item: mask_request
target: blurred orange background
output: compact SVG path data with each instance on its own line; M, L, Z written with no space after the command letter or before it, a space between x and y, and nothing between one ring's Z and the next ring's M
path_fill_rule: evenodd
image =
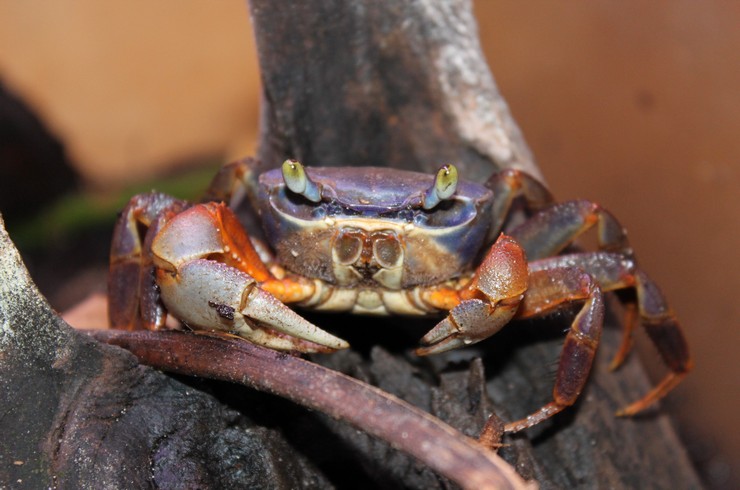
M712 1L639 2L635 1L517 2L500 0L475 3L483 47L501 90L524 133L552 190L559 199L589 198L609 207L627 228L642 265L660 283L685 326L696 360L696 370L669 400L680 419L723 454L716 464L719 482L732 464L740 461L740 437L733 418L740 404L740 353L740 307L734 296L740 289L740 42L740 3ZM252 153L257 137L259 77L246 2L237 0L204 3L196 0L32 2L0 1L0 80L32 107L65 146L69 158L89 188L108 189L196 161L224 161Z

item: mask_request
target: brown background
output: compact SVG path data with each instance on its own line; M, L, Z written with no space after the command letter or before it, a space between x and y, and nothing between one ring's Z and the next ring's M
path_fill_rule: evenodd
M581 197L596 200L612 210L628 229L642 266L662 285L685 326L697 361L696 371L669 400L681 418L724 453L715 471L726 472L728 463L740 461L740 437L734 417L740 406L740 353L740 307L735 297L740 289L740 226L740 29L740 4L729 2L651 2L598 0L565 3L543 2L479 1L476 5L483 45L498 83L526 137L552 190L561 199ZM253 152L256 137L259 81L246 5L240 0L207 3L194 0L34 3L0 0L0 79L27 101L65 144L70 157L90 188L107 189L127 181L144 180L168 167L209 159L226 160ZM649 362L655 357L648 348L642 351Z

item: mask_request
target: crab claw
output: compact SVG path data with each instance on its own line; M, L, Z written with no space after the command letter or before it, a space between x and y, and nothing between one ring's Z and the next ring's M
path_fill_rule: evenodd
M422 338L421 343L425 345L416 350L417 355L425 355L439 353L481 341L495 334L514 317L527 287L528 269L523 250L514 239L502 234L491 248L468 286L467 298L452 308L447 316Z
M218 330L232 332L257 344L280 350L297 350L303 352L328 352L349 347L348 343L320 329L290 309L269 293L261 289L250 275L221 263L205 259L196 259L183 264L175 271L159 269L157 273L157 282L160 287L161 297L167 309L193 329Z
M464 301L451 310L448 316L441 321L420 340L426 346L416 349L417 355L426 355L440 353L460 347L473 344L492 336L508 323L516 312L519 302L519 297L513 300L502 302L494 306L489 301L474 299Z

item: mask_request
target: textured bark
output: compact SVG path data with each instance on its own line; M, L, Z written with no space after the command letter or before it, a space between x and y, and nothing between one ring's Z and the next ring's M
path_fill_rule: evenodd
M411 0L402 2L344 1L271 2L264 0L250 1L264 86L262 133L259 157L264 162L278 163L289 157L300 159L304 164L327 166L368 165L436 171L443 162L463 163L466 178L479 180L491 174L494 169L516 167L540 175L484 60L470 3L466 1Z

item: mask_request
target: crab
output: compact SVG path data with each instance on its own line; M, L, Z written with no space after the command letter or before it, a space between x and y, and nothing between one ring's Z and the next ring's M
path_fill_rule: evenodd
M529 174L511 168L494 174L483 184L460 179L455 165L443 165L435 175L381 167L309 168L294 160L286 160L281 167L262 172L259 161L247 159L226 165L213 180L206 201L195 205L156 192L134 196L121 214L114 231L109 282L109 317L113 328L165 329L168 312L193 331L222 331L273 349L302 352L329 352L349 347L347 342L317 327L290 307L371 315L436 316L441 319L422 339L417 355L435 354L485 340L513 320L537 317L566 308L579 308L565 337L551 401L525 418L505 425L508 433L529 428L573 404L585 386L600 338L604 314L603 292L630 289L635 294L625 295L628 316L622 342L611 366L616 369L627 356L638 317L669 371L647 395L619 411L618 415L635 415L668 394L693 367L687 343L677 320L656 284L637 265L622 225L600 205L584 200L555 203L546 187ZM248 234L231 208L246 196L262 226L263 239L257 229ZM595 227L598 241L595 251L572 251L575 238ZM518 208L528 217L518 221L512 217Z

